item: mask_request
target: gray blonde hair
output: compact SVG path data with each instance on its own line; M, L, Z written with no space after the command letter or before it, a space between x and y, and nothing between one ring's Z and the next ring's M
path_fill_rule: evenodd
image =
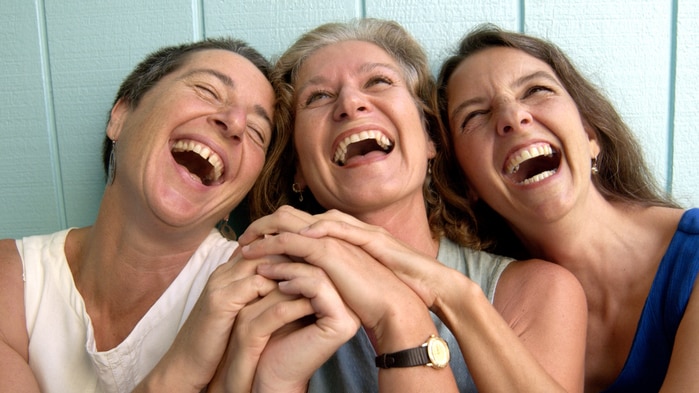
M278 96L277 106L275 110L275 123L278 128L292 130L281 134L288 136L284 151L269 164L276 169L264 172L260 180L253 189L250 208L253 219L271 213L281 206L288 204L312 213L324 211L312 195L305 194L303 203L293 195L292 186L296 168L296 153L292 138L295 113L295 91L294 87L300 68L309 57L321 48L346 41L362 41L374 44L386 51L399 65L410 91L422 113L426 129L436 148L438 157L442 149L437 138L440 132L436 97L436 83L430 71L427 55L418 42L399 24L393 21L369 18L352 20L345 23L332 23L324 24L304 34L281 55L272 71L271 79ZM429 185L427 180L423 192L425 198L431 231L435 237L457 231L445 228L442 217L444 206L435 191Z

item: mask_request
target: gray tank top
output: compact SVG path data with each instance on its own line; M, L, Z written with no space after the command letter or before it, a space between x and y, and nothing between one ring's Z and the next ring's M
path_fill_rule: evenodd
M312 377L309 387L309 392L317 393L338 392L359 393L378 392L378 370L375 365L374 359L376 355L365 331L361 327L357 334L337 351ZM446 238L441 238L437 259L443 264L465 274L482 288L488 299L492 304L497 283L503 271L512 259L499 256L462 247ZM447 341L451 354L450 366L454 374L460 392L478 392L466 365L456 340L453 335L436 315L431 314L441 337Z

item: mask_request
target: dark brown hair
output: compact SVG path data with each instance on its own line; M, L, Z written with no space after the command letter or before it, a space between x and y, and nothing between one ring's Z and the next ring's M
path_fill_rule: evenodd
M230 38L211 38L200 41L161 48L150 54L137 65L121 84L112 105L123 99L132 109L138 106L140 99L164 77L177 70L184 64L191 54L199 51L217 49L226 50L242 56L248 60L268 79L271 65L267 59L256 50L241 40ZM102 150L102 157L105 174L108 172L109 158L112 148L112 141L105 135Z
M495 47L505 47L518 49L548 64L575 102L586 127L595 134L601 150L597 160L598 174L592 177L593 184L607 200L646 206L660 206L677 207L676 203L661 190L645 162L640 145L629 128L608 99L577 70L565 54L554 44L542 39L520 33L505 31L491 24L478 26L463 38L454 54L443 63L438 78L438 99L443 127L442 141L448 147L444 162L445 178L438 177L435 185L449 207L462 211L472 232L484 243L480 246L500 252L493 240L513 235L506 221L482 201L474 202L468 199L468 182L455 157L448 121L446 90L450 77L463 60L485 49Z

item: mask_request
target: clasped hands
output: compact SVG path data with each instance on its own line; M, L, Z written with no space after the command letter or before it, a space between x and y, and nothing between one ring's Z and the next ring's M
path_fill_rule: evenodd
M339 347L353 337L360 325L364 326L372 339L377 354L403 346L401 334L413 325L420 329L427 319L433 329L426 305L431 306L435 298L430 284L423 279L424 257L394 238L382 228L366 224L344 213L333 211L313 216L285 205L275 213L254 221L239 239L241 247L227 265L215 273L217 279L228 277L231 283L245 279L258 290L246 290L250 298L241 308L238 303L231 308L238 308L223 358L209 387L208 392L287 391L305 391L310 377Z

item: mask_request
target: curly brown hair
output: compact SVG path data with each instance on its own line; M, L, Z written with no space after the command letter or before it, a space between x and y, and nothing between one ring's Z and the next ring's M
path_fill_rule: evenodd
M292 190L297 161L296 152L292 137L294 120L295 94L294 85L297 79L299 70L306 59L318 50L326 46L349 40L365 41L379 46L398 62L417 106L421 110L426 129L434 142L438 158L443 150L437 142L437 137L441 132L437 108L436 83L430 71L426 54L418 42L400 25L393 21L369 18L352 20L345 23L330 23L324 24L304 34L277 60L272 72L271 81L278 95L278 101L275 110L275 124L277 128L290 131L281 133L288 139L277 142L284 144L280 154L269 159L260 179L253 188L250 208L252 219L271 213L281 206L287 204L315 214L324 211L310 192L305 192L302 202L298 201L298 197ZM427 177L423 190L431 232L435 238L444 235L457 240L460 238L452 235L463 233L460 227L444 220L444 205L441 199L431 186L430 176ZM435 163L444 161L435 159Z

